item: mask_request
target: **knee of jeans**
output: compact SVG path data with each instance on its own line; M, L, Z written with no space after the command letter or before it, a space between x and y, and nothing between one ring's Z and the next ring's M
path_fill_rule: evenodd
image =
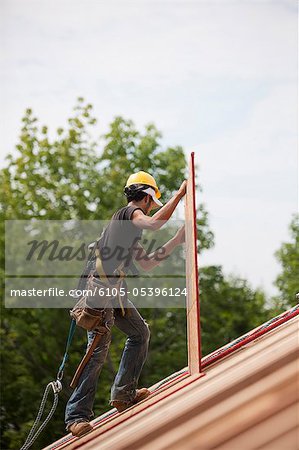
M142 330L140 333L140 338L142 343L148 343L150 339L150 330L148 325L145 321L144 323L144 327L143 325Z

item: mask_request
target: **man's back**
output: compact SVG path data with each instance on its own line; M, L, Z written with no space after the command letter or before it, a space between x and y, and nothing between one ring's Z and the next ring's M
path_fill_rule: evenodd
M100 254L105 274L112 277L114 272L123 261L124 265L124 272L128 271L132 262L132 257L130 252L132 245L142 238L142 230L134 225L131 220L134 211L143 209L136 206L131 206L126 206L115 212L104 232L99 245Z

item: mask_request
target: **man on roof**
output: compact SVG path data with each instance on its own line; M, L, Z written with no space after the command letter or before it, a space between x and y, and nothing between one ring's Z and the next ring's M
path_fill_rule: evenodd
M127 205L114 213L99 242L99 255L102 267L96 271L99 279L109 277L120 272L120 261L115 249L122 249L127 256L122 259L121 272L126 274L130 271L136 274L136 268L133 261L136 261L142 270L147 271L151 270L170 254L176 247L184 242L185 238L184 226L178 230L174 237L157 250L147 255L140 242L143 230L158 230L169 220L178 204L186 192L186 181L183 182L180 188L170 200L163 206L160 200L161 194L154 178L149 174L143 171L139 171L128 178L124 191L127 201ZM130 300L126 298L125 308L112 308L108 309L110 329L113 324L128 336L118 370L111 391L111 404L120 412L150 396L150 391L145 388L137 389L139 379L147 354L150 336L148 325ZM94 415L92 410L96 391L97 381L108 352L111 338L111 333L109 329L102 337L80 376L78 383L67 404L65 414L66 429L76 436L80 436L92 430L90 422ZM95 337L95 331L88 331L88 347ZM110 258L104 255L106 249L110 249ZM154 215L149 215L152 210L160 208Z

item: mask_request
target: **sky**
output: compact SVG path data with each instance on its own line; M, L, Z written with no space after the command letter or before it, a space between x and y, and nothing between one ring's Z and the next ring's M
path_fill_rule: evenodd
M99 122L99 134L105 132L109 123L117 114L132 119L139 128L152 121L163 132L163 146L182 145L187 154L195 150L199 181L203 189L197 196L197 203L204 203L209 213L210 226L215 234L215 248L200 255L199 265L222 264L225 273L247 278L253 288L263 288L269 296L278 293L272 283L281 269L273 254L289 238L288 226L297 208L298 131L297 126L297 0L211 0L207 1L169 0L0 0L1 57L0 61L1 117L0 167L5 166L5 156L14 150L24 110L30 106L38 118L54 132L57 127L65 125L78 96L82 96L93 105Z

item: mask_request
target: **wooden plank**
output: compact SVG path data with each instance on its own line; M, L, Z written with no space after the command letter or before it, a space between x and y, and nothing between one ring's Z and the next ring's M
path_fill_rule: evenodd
M215 420L210 419L210 423L201 429L197 429L194 435L194 440L199 432L203 446L211 444L211 448L215 448L223 450L228 450L234 448L246 448L245 443L250 441L254 444L254 439L257 439L256 446L252 444L252 448L257 448L262 444L261 439L265 438L265 443L270 436L274 437L274 432L280 432L285 430L285 423L279 419L276 419L276 415L283 416L286 408L293 408L296 401L296 381L298 374L296 360L277 371L274 372L264 379L253 384L250 388L236 392L232 397L231 401L224 404L218 416ZM273 430L269 429L268 424L273 422ZM296 420L296 414L292 419Z
M299 428L298 424L291 430L290 430L282 435L277 437L266 444L260 447L259 450L294 450L299 448ZM296 414L298 415L298 408Z
M248 430L244 433L235 427L236 423L231 411L228 411L227 416L223 416L210 423L208 430L201 427L201 416L196 416L192 419L177 426L173 430L163 434L150 442L150 445L142 445L138 447L131 446L132 450L138 448L144 450L149 450L153 448L156 450L163 450L168 449L175 450L179 450L183 448L198 449L237 450L235 449L248 450L259 449L261 445L269 440L274 439L290 429L294 426L299 426L296 422L296 409L299 405L293 404L285 408L282 404L282 411L275 411L270 418L258 423L260 402L256 399L254 404L256 408L256 423ZM243 427L246 427L246 421L247 409L245 403L242 408L233 411L238 418L244 421ZM236 437L231 440L226 440L225 433L230 430L231 437ZM239 399L242 393L238 392L235 400ZM119 446L117 450L128 448ZM203 415L209 414L209 411ZM215 441L215 434L217 439ZM199 441L201 445L198 445Z
M197 235L196 212L195 187L195 176L194 153L192 151L189 166L189 175L187 181L187 186L185 200L185 217L186 239L186 284L187 296L186 300L187 320L188 357L188 364L190 375L201 372L201 349L200 326L200 311L199 298L198 275L197 252Z
M123 425L127 426L128 418L132 424L132 419L142 413L149 414L148 408L158 406L157 403L172 396L173 394L177 394L181 392L181 390L192 384L201 378L205 374L196 374L193 376L188 376L179 381L174 385L163 388L152 395L145 400L119 414L117 414L111 422L108 422L95 429L94 431L79 439L74 440L61 448L66 448L70 450L79 449L82 445L86 449L93 448L95 439L107 432L111 430L118 433L119 427Z
M159 400L168 397L169 393L173 392L173 386L177 384L175 390L179 390L184 386L186 386L195 380L199 378L199 374L192 378L191 378L187 369L177 372L176 376L169 380L165 379L160 382L155 384L148 389L152 392L150 398L146 400L147 404L150 400L150 404L155 404ZM113 429L115 421L121 423L128 418L126 416L128 412L133 416L145 408L145 400L137 405L120 414L113 408L108 415L105 413L101 416L91 421L92 425L94 426L94 430L99 429L104 430L104 426L113 421ZM83 438L79 438L73 437L70 433L61 439L43 449L44 450L58 450L74 448L70 445L80 440L80 446ZM169 392L165 392L168 388L172 388ZM187 382L184 381L188 378ZM156 395L159 394L159 397Z
M136 445L130 441L130 449L140 448L147 450L153 448L157 450L166 449L178 450L182 448L201 448L205 449L216 448L226 438L225 434L232 436L236 435L240 430L240 423L246 429L250 424L251 419L258 427L260 421L265 414L271 415L294 401L296 370L298 371L296 358L290 365L272 373L264 379L257 377L255 381L245 389L238 384L226 399L221 398L218 392L216 395L217 402L205 404L205 396L202 390L198 395L198 407L191 410L189 416L184 416L184 410L182 401L177 405L172 406L173 411L180 411L180 418L177 422L175 415L171 417L163 410L163 417L168 417L168 430L165 425L161 434L159 428L163 426L161 417L155 429L149 436L145 436L143 427L142 445ZM124 434L120 445L115 449L129 449L124 444ZM227 449L247 449L247 447L230 445ZM201 381L210 384L208 373ZM137 439L137 430L134 430L134 438ZM194 391L191 402L197 396ZM273 392L278 396L274 401ZM219 385L223 378L218 377ZM203 447L196 446L199 441ZM231 380L235 380L239 377L231 377ZM214 386L214 390L218 390L218 385ZM109 448L104 445L103 450ZM149 431L147 422L146 430ZM257 447L249 447L252 449Z
M221 445L217 446L217 450L230 450L235 448L244 449L259 449L262 445L266 445L270 440L272 443L278 438L298 426L298 403L289 401L290 404L284 409L285 397L281 398L284 402L281 406L281 410L277 411L278 410L273 411L270 417L264 420L260 418L258 408L260 406L257 401L255 405L256 409L256 422L248 430L239 433L237 429L232 432L233 438ZM238 412L239 414L247 415L247 410L245 407ZM293 396L296 391L296 385L292 392ZM299 447L293 446L294 450ZM285 449L284 445L281 449ZM264 398L262 395L261 400Z

